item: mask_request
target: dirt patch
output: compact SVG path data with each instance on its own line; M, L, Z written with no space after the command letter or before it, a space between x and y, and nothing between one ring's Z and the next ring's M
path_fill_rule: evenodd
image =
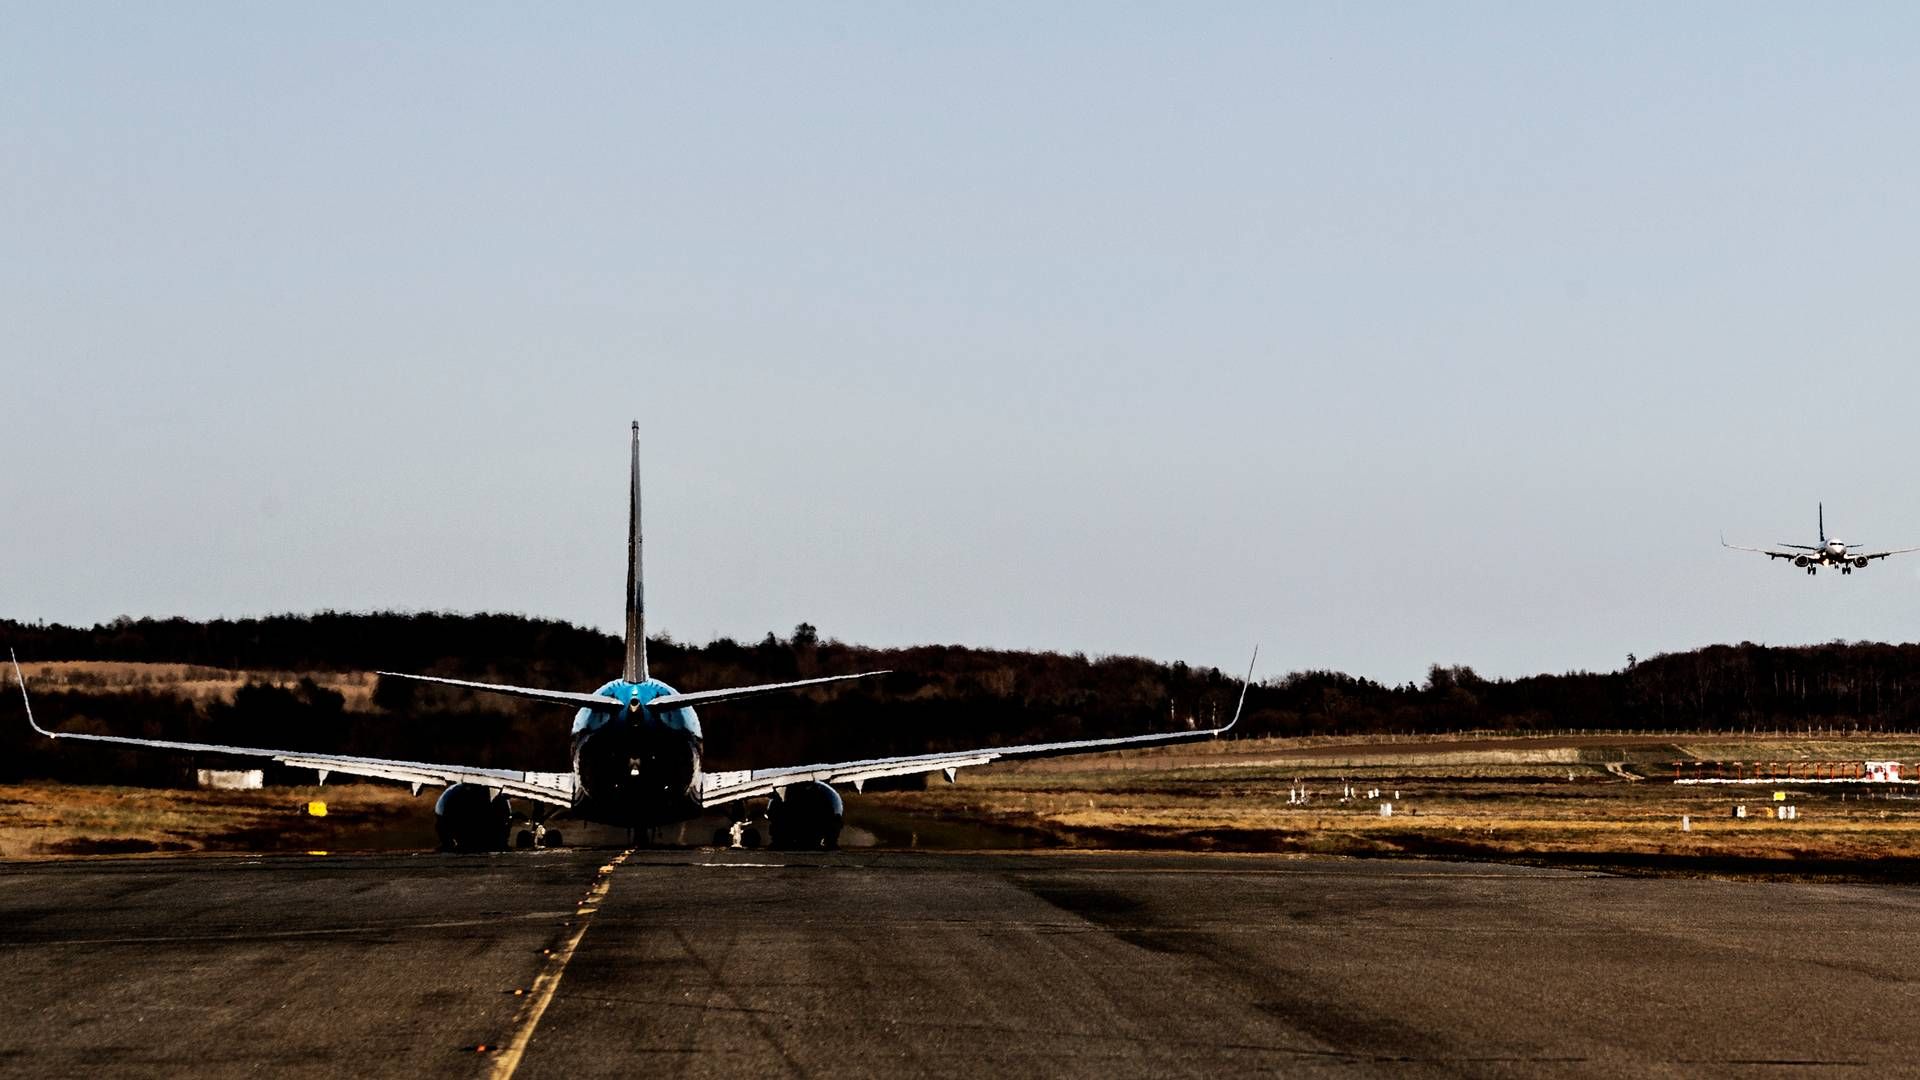
M163 842L133 838L103 838L99 839L71 838L39 845L33 853L56 856L146 854L168 852L182 852L191 850L191 845L175 841Z

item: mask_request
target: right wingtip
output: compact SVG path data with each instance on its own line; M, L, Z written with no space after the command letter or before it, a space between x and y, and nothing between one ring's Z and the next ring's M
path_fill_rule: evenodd
M1255 643L1246 676L1243 680L1242 691L1236 706L1235 712L1227 725L1216 730L1216 735L1230 731L1238 722L1241 716L1258 656L1259 645Z

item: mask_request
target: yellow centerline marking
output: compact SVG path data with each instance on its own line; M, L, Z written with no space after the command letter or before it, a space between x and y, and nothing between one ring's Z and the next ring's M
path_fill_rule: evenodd
M512 1039L495 1058L489 1075L492 1080L509 1080L517 1070L533 1034L555 994L568 964L590 925L591 917L609 891L613 871L634 852L630 848L599 868L596 878L577 908L575 929L566 941L551 954L547 963L530 988L527 1003L516 1018L517 1029Z

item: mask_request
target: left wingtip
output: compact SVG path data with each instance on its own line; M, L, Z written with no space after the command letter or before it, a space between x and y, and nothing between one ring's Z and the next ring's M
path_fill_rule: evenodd
M33 714L24 676L19 664L16 651L9 647L9 653L10 659L23 701L23 705L31 728L38 733L53 738L57 737L54 733L43 728L38 724Z

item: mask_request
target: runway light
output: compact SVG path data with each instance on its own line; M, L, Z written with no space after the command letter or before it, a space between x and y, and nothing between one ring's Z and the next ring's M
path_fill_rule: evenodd
M328 812L326 803L323 801L315 800L307 803L305 809L306 814L313 817L326 817Z
M513 990L513 995L517 997L524 996L525 992L524 988L517 988Z

